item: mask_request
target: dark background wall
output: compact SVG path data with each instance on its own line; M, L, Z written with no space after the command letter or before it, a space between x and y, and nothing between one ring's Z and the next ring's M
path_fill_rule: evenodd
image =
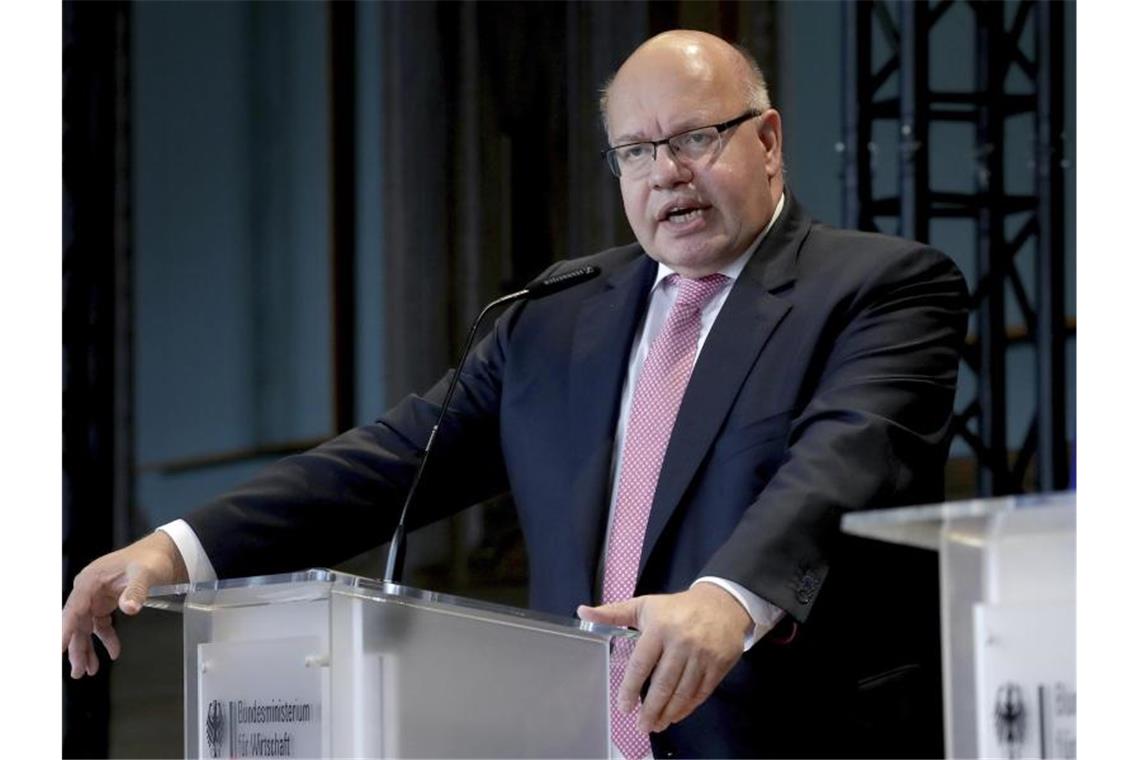
M64 582L93 556L141 535L238 482L271 460L377 416L388 404L434 380L455 357L467 323L483 302L526 281L552 261L632 240L613 179L597 156L605 141L595 112L598 87L640 41L669 27L703 28L747 45L768 74L775 106L784 114L789 185L817 218L838 225L842 217L842 8L840 3L235 3L64 4L64 477ZM68 756L179 756L181 749L177 619L152 612L123 626L128 655L111 672L65 693L64 750ZM501 500L415 534L410 549L413 584L524 604L525 558L509 502ZM956 3L931 43L931 79L944 87L967 86L974 78L973 16L966 3ZM942 187L966 192L974 183L975 135L969 125L932 135L931 175ZM1020 441L1033 416L1035 366L1031 346L1010 351L1008 420L1011 440ZM929 241L951 254L972 282L977 280L972 223L956 219L932 227ZM1009 125L1007 178L1013 187L1032 188L1032 123ZM1065 216L1067 313L1075 317L1074 143L1069 143ZM949 473L952 494L974 493L972 453L958 441ZM897 174L895 135L876 134L876 182L889 183ZM1067 135L1075 134L1072 22L1067 28ZM1067 430L1075 430L1073 339L1069 339ZM366 575L380 572L375 552L346 565ZM974 394L972 374L964 371L960 406Z

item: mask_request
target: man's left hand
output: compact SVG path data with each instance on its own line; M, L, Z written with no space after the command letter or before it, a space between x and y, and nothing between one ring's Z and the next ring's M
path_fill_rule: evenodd
M596 607L580 606L577 615L590 622L637 628L641 634L628 663L618 696L617 708L627 713L635 709L644 682L653 674L638 722L640 730L658 732L686 717L704 702L741 656L745 639L753 627L753 621L742 605L726 591L711 583L697 583L689 590L673 594L642 596Z

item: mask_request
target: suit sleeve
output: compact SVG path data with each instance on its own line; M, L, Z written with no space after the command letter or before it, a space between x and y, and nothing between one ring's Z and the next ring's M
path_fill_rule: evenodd
M960 273L948 258L930 249L914 249L893 257L856 290L839 315L840 329L824 361L818 382L792 424L784 460L729 537L707 564L702 573L732 579L788 612L795 620L805 621L829 570L839 537L839 521L845 511L940 499L960 350L966 324L965 287Z
M246 483L184 517L199 538L220 578L294 571L306 567L333 565L388 540L438 414L451 373L424 395L410 395L374 423L353 429L311 450L274 463ZM430 461L408 516L413 529L507 490L507 481L498 443L498 412L506 343L518 306L501 316L490 333L478 343L466 363L446 420L441 426Z

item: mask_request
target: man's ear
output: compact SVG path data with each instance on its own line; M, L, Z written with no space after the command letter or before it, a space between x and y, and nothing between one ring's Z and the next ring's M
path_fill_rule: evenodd
M765 163L767 176L771 178L782 176L782 150L783 146L782 135L782 121L779 113L774 109L767 109L757 120L758 135L766 151Z

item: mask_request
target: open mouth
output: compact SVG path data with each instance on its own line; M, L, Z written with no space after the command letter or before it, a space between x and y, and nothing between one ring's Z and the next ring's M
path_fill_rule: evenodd
M693 201L679 201L668 205L661 209L657 216L658 221L672 226L681 227L696 222L702 218L709 207Z
M667 213L666 217L669 221L677 223L684 223L695 219L703 213L703 209L697 208L681 209Z

